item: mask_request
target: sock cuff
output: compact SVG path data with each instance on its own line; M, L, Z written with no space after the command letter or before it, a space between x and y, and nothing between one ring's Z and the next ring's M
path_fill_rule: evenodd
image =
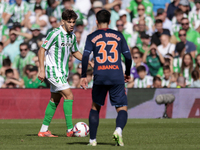
M99 113L98 114L100 113L96 110L91 109L91 112L95 113Z
M64 102L73 102L73 100L69 99L64 99Z
M49 103L51 106L56 107L57 107L59 103L52 102L50 99Z
M127 111L123 110L121 110L117 113L127 113Z

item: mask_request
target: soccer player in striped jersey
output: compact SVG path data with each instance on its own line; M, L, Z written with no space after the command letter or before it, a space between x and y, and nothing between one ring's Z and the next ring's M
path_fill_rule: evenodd
M67 128L67 136L70 137L74 135L72 130L73 126L72 121L72 115L73 95L71 91L70 87L67 81L67 79L69 72L68 64L70 53L77 59L82 60L82 54L78 50L76 38L75 34L72 32L74 28L77 17L76 13L72 10L65 10L62 14L62 25L59 27L51 31L47 36L38 53L39 61L39 69L40 71L38 77L41 81L44 81L45 76L50 83L51 99L49 103L46 108L45 115L42 126L38 135L40 137L55 137L48 129L50 123L62 96L64 99L63 107ZM44 61L45 53L46 51L46 66L44 66Z
M96 15L97 20L97 24L98 30L94 32L87 36L86 44L83 55L82 66L82 71L81 86L86 89L88 82L86 76L88 61L90 53L93 52L94 56L94 82L92 92L92 101L93 99L92 107L90 111L89 119L90 133L90 138L89 145L93 146L97 145L96 139L96 135L99 121L99 113L101 108L104 104L107 93L109 91L110 100L112 105L116 107L116 110L118 114L116 120L116 128L113 134L113 138L116 142L116 144L120 146L124 146L122 138L122 131L126 124L127 120L127 98L125 90L125 86L124 82L130 81L131 56L128 46L122 33L108 28L110 22L110 18L111 14L106 10L100 10ZM125 76L123 73L121 62L121 53L125 57L125 61L126 67Z

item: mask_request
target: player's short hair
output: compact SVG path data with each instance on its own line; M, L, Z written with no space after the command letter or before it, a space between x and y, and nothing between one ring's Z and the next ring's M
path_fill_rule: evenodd
M142 72L142 71L146 72L146 68L145 67L141 65L142 66L138 66L137 69L137 73Z
M166 70L170 70L170 66L168 65L164 66L163 67L163 71Z
M101 10L97 12L96 17L99 24L102 23L108 23L109 25L111 15L109 11L105 10Z
M157 81L160 81L161 83L161 78L157 76L154 76L153 81L153 83Z
M72 10L66 9L68 10L65 10L62 14L62 19L66 21L69 20L74 19L75 21L78 17L76 13Z
M179 8L174 11L175 17L177 15L184 14L184 12Z
M11 66L11 61L9 57L7 59L6 57L3 61L3 66Z
M160 19L156 19L155 24L163 23L164 22Z
M13 69L8 69L5 71L5 75L7 75L9 73L14 73Z

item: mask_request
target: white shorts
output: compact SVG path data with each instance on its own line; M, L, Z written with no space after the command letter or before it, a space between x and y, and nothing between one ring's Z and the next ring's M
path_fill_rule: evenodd
M58 93L56 92L60 91L70 88L70 86L67 81L67 78L58 77L57 79L53 78L49 78L47 79L50 83L50 91L54 93Z

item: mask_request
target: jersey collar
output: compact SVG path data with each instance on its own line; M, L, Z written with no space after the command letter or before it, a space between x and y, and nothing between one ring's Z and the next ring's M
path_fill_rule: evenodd
M62 26L60 24L60 28L63 33L67 35L71 35L71 32L70 34L64 30Z

